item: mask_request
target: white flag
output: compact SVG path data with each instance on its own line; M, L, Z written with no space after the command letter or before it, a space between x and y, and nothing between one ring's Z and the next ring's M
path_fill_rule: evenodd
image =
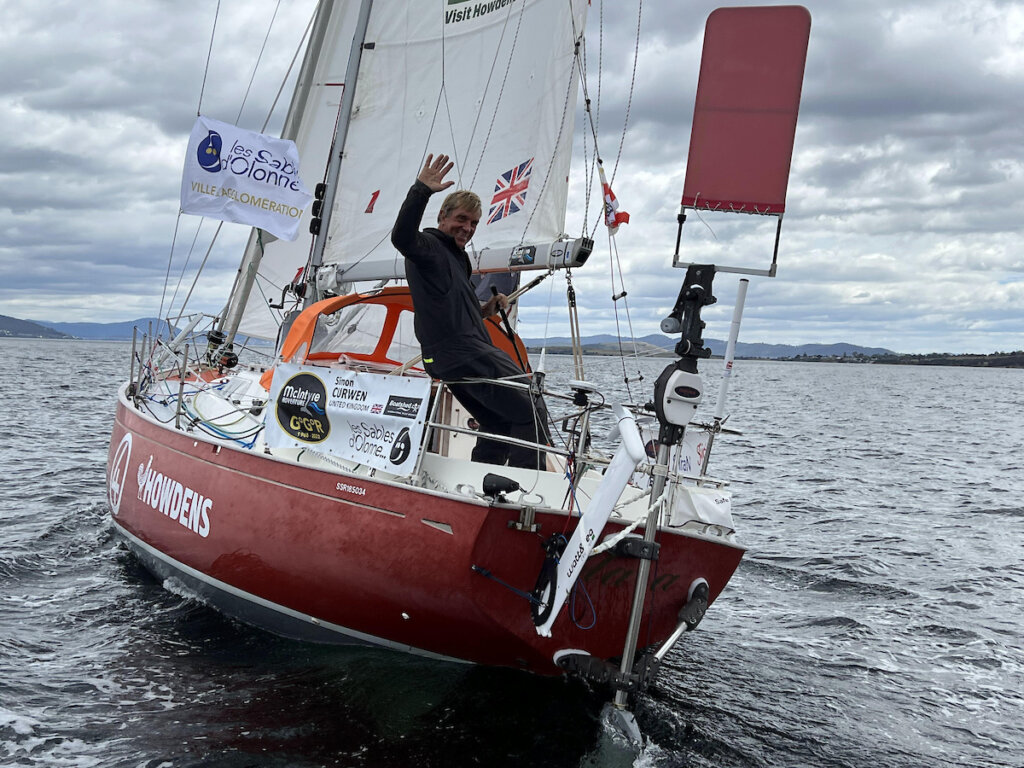
M191 133L185 162L181 191L181 208L183 212L254 226L285 240L296 240L302 213L312 198L299 176L299 158L294 142L267 136L199 115Z

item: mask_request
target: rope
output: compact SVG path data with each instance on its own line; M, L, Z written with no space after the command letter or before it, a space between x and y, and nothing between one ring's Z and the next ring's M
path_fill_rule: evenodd
M645 522L646 517L638 517L635 521L621 531L592 549L591 555L598 554L613 548L623 539L637 529L641 523ZM669 486L667 483L665 489L655 502L650 506L658 509L659 516L667 500ZM625 502L622 502L614 507L613 511L619 509L640 499L649 494L649 490L638 496Z
M569 504L568 503L566 522L562 530L563 536L568 530L569 524L572 519L574 508L579 511L581 507L576 497L576 484L574 474L574 469L576 462L576 456L574 452L570 452L566 460L566 469L564 475L568 482L569 488L567 493ZM582 512L580 511L578 516L582 517Z
M581 228L581 235L586 236L587 228L586 222L589 218L589 210L593 189L598 151L595 143L593 158L588 159L588 137L587 132L583 132L582 137L584 162L583 166L589 169L584 182L584 209ZM604 4L603 0L599 5L598 64L596 110L596 116L592 118L593 130L595 136L598 131L600 119L600 109L603 78L603 14ZM588 114L592 112L594 107L589 98L586 85L589 74L587 66L587 45L585 37L582 43L582 55L580 61L581 82L585 98L584 109Z
M594 627L597 621L597 617L593 602L582 580L582 573L581 577L576 580L571 591L569 608L570 616L575 626L582 630L588 630ZM581 594L586 601L586 607L581 616L586 617L586 609L588 608L592 618L589 624L585 625L581 623L581 617L577 617L576 612L576 600L578 594Z

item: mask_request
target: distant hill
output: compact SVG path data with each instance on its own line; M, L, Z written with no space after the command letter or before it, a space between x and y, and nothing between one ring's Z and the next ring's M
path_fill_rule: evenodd
M109 323L95 323L39 322L40 325L81 340L120 341L131 341L134 327L139 328L139 335L148 333L151 326L154 332L159 330L160 335L166 339L168 333L166 324L154 317L148 317L128 321ZM240 336L235 339L236 346L263 346L271 343L258 339ZM170 335L175 335L179 329L175 328Z
M775 359L796 357L801 355L831 357L851 356L857 354L868 356L877 355L895 355L893 351L882 348L869 348L845 343L792 345L736 342L735 356L740 358ZM609 334L599 334L582 338L583 350L592 354L617 354L619 347L617 337ZM547 339L523 339L528 349L533 350L546 346L548 352L556 354L570 349L570 339L562 337ZM661 349L671 352L678 341L678 337L671 337L660 334L651 334L635 340L644 347ZM714 356L724 356L727 342L717 339L705 339L705 343Z
M141 318L134 320L111 323L76 323L40 321L42 325L73 337L88 340L131 340L134 327L138 327L141 334L147 332L151 322L154 331L159 327L162 321L157 318ZM162 331L166 337L166 324Z
M29 338L62 339L72 338L73 336L55 329L34 322L0 315L0 338Z

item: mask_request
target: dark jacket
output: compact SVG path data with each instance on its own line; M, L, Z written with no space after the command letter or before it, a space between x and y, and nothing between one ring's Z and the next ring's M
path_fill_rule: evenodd
M494 349L481 317L480 305L470 281L471 267L468 255L457 245L452 237L435 228L418 229L431 192L426 185L417 180L410 189L398 215L391 237L392 243L405 258L406 274L415 310L414 328L426 362L451 363L470 355L479 354L486 348Z

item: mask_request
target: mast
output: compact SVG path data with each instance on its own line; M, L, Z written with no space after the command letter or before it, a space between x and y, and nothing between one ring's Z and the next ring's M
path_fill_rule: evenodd
M324 0L318 6L310 37L280 138L294 140L307 110L317 65L336 6L341 5L331 0ZM230 345L234 339L263 257L263 249L259 241L259 231L254 227L250 233L246 248L232 288L220 329L226 335L226 345Z
M312 251L306 271L306 289L304 299L304 307L308 307L317 300L316 283L316 271L322 265L324 251L328 237L329 225L337 190L337 184L353 107L359 69L373 0L362 0L352 44L350 50L341 107L333 145L332 154L325 181L325 189L322 206L323 215L322 220L317 228Z

